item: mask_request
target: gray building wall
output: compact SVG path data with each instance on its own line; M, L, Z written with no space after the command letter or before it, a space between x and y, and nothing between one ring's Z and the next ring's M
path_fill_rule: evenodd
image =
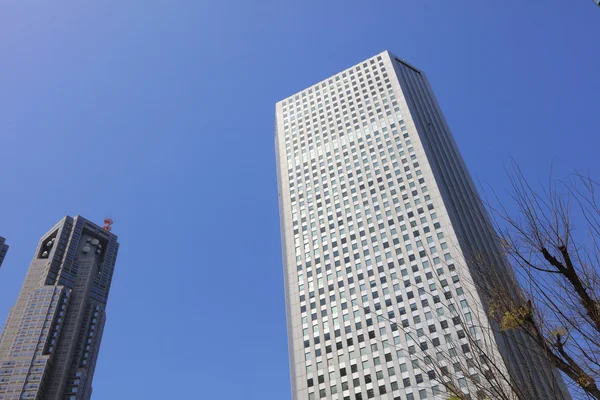
M519 296L520 288L515 285L516 278L504 254L487 211L479 195L428 81L424 73L406 62L390 54L394 61L395 72L406 97L408 105L428 160L440 191L458 241L461 251L465 257L467 272L478 284L476 288L491 288L500 283L505 287L514 289L510 296ZM528 336L509 331L501 331L494 320L490 322L501 354L518 386L528 392L532 398L554 399L557 392L562 392L565 399L570 397L562 379L549 363L538 355L540 353L531 350L535 345ZM487 313L489 309L489 299L485 290L478 290L478 294Z
M40 240L16 303L11 309L0 338L0 399L88 400L91 396L93 376L106 317L105 309L119 246L115 235L79 216L73 218L67 216L46 233Z

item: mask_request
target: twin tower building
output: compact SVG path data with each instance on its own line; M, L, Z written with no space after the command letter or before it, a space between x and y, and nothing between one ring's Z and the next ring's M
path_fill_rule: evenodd
M28 399L43 400L90 400L92 393L92 381L106 317L105 310L119 245L115 235L81 217L64 218L46 233L39 242L15 305L11 308L0 338L0 400ZM3 252L0 244L0 258Z
M483 337L498 361L498 371L503 371L533 399L569 398L560 377L530 350L523 339L502 331L488 317L487 300L476 283L497 280L499 275L510 273L486 212L424 73L386 51L276 103L276 148L292 394L293 400L390 400L447 399L449 395L441 381L440 371L450 371L468 398L485 398L468 384L469 368L452 371L452 362L442 359L446 353L456 360L473 360L478 356L473 346ZM115 235L79 216L66 217L48 231L39 242L16 304L12 307L0 338L0 400L87 400L92 396L92 380L106 318L105 311L119 244ZM0 263L7 250L0 238Z

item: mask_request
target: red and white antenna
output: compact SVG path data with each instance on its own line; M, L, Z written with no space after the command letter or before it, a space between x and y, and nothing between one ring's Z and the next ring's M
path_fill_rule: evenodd
M113 220L110 218L108 217L104 219L104 225L103 229L110 232L111 230L111 225L113 224Z

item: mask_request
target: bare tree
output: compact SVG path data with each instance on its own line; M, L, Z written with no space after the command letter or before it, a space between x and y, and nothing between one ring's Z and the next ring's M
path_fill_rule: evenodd
M532 363L523 356L519 366L526 371L526 379L517 382L507 369L505 362L498 349L497 335L507 335L488 316L482 307L476 303L480 302L480 294L469 274L461 274L459 286L465 290L459 296L444 283L448 275L440 274L435 277L438 283L437 288L431 291L412 286L408 289L418 290L419 295L425 295L434 303L438 305L437 314L434 320L447 322L437 336L420 332L414 325L399 323L393 318L387 318L379 311L361 305L359 301L350 299L353 306L358 306L369 318L374 317L377 322L387 321L393 330L406 334L405 346L390 344L380 340L384 348L392 347L398 352L412 364L413 369L421 370L427 378L417 385L418 389L434 389L440 385L451 399L467 400L475 398L513 400L550 399L565 399L560 387L560 378L551 375L544 383L547 387L543 395L532 395L540 384L539 375L532 372L541 367L543 363ZM517 335L506 339L513 341L512 346L518 348L522 343L513 343L524 338ZM472 307L463 307L460 303L460 299L469 301ZM444 265L451 271L460 270L454 265ZM441 293L447 298L445 302L438 301ZM448 329L448 324L454 325L454 329ZM543 358L544 354L534 354ZM372 341L379 341L373 336ZM381 271L392 278L387 272Z
M467 400L472 398L512 400L550 399L561 400L565 398L560 387L560 377L552 375L548 366L550 375L544 383L548 386L542 396L537 389L540 385L539 374L532 373L543 366L544 362L533 363L524 356L519 358L519 367L525 370L525 380L517 381L508 370L504 359L498 349L497 335L510 336L504 339L513 341L512 346L516 348L527 346L531 343L518 343L525 339L520 335L509 335L488 316L488 307L482 307L480 285L475 283L484 281L478 277L473 279L466 265L456 265L458 261L454 263L439 265L433 278L437 283L432 290L411 285L406 288L415 292L421 299L426 296L436 313L431 320L424 321L430 330L427 334L403 318L400 324L394 316L387 318L380 309L362 305L358 299L349 298L342 292L342 298L350 301L352 305L359 308L370 319L374 318L377 324L385 321L393 331L402 332L406 337L401 346L379 340L373 335L370 342L380 342L384 350L389 346L399 353L398 358L406 358L416 372L420 370L426 378L417 383L417 389L429 389L441 396L445 392L453 399ZM498 279L503 278L506 285L502 292L517 293L514 282L509 285L504 277L498 273ZM396 278L393 272L388 272L382 267L378 271L386 276L392 283ZM435 327L434 321L441 325L441 329ZM544 354L535 354L539 359ZM445 301L441 301L440 297L445 297Z
M444 320L452 322L458 330L458 337L444 334L446 342L442 347L430 335L419 336L414 327L397 323L395 319L387 319L367 307L364 311L389 322L393 329L404 333L413 342L417 343L416 349L399 348L411 362L425 372L429 380L422 387L441 385L452 399L466 400L471 398L514 400L585 398L600 399L597 383L600 368L600 349L599 262L600 210L596 194L599 184L588 177L578 175L569 182L549 185L547 189L536 191L526 180L519 168L515 166L511 179L511 195L516 205L516 212L510 212L504 207L491 207L495 220L494 226L488 226L502 245L510 262L494 261L472 250L461 269L454 265L449 270L463 271L460 277L462 292L459 297L468 299L474 307L463 308L450 301L437 303L446 310ZM499 354L499 341L507 342L516 354L511 361L511 371L507 366L506 354ZM450 289L441 284L442 293L448 298L452 296ZM440 292L420 292L435 300ZM565 377L571 393L567 393L562 378L556 369ZM544 388L540 388L540 373L544 378ZM518 378L514 372L515 364L521 372ZM446 279L435 276L440 284Z
M517 208L516 212L508 212L506 206L493 209L496 220L496 230L518 280L523 288L523 295L507 296L506 286L486 287L490 300L491 315L502 331L521 333L530 338L537 346L536 350L565 376L572 392L588 398L600 399L598 380L600 376L600 312L599 293L600 277L599 273L600 257L600 208L597 197L597 191L600 185L589 177L577 175L567 182L551 183L545 188L537 190L526 180L521 170L514 163L511 178L511 195Z
M553 400L576 399L600 399L597 383L600 372L600 305L599 301L600 229L600 209L596 193L600 185L588 177L577 175L569 182L550 183L546 189L535 190L526 180L519 168L515 166L511 178L511 195L517 211L510 211L505 206L491 207L494 223L481 221L502 246L508 258L500 257L493 260L474 250L454 245L468 260L456 260L436 270L437 286L431 290L421 287L409 287L421 297L426 295L439 314L432 319L454 324L454 329L425 333L403 319L400 324L393 314L388 319L381 309L364 306L356 296L341 296L369 318L375 317L377 324L385 321L393 330L407 335L401 346L382 341L383 348L393 348L427 377L416 386L438 392L441 385L449 399ZM386 275L390 282L397 281L396 272L379 267L378 272ZM499 350L502 346L512 348L510 358ZM462 306L461 299L468 300L468 306ZM440 296L445 296L447 301L440 301ZM378 340L374 334L370 342ZM564 386L563 376L570 390ZM445 340L441 346L438 338ZM448 271L452 278L449 285Z

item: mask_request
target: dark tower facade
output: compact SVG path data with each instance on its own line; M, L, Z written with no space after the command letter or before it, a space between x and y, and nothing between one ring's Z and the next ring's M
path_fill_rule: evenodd
M73 218L67 216L47 232L39 242L16 303L11 309L0 338L0 400L17 399L62 400L83 400L91 398L93 376L106 317L105 310L119 245L115 235L79 216Z
M0 267L1 267L5 257L8 250L9 246L5 244L5 238L1 237L0 238Z

